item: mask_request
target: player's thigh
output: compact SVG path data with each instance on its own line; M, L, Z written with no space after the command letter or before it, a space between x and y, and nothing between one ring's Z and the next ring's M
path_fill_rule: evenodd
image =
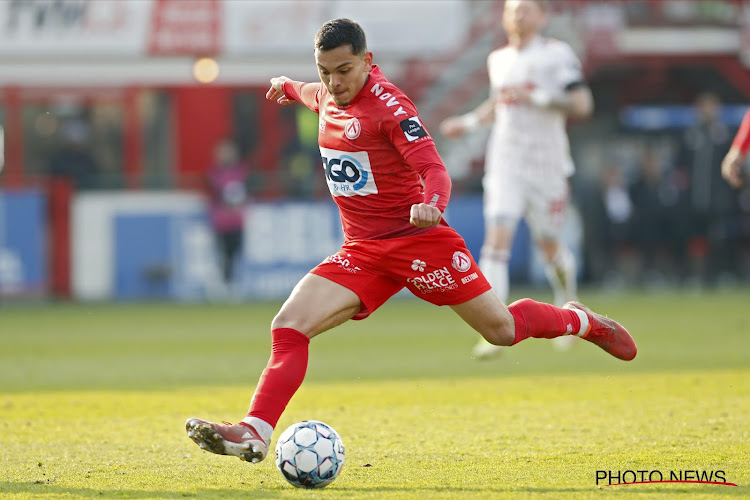
M360 311L361 304L358 295L348 288L328 279L308 272L295 287L272 322L272 328L292 328L311 338L352 318Z
M497 250L510 249L519 220L523 216L526 205L525 185L514 176L486 176L483 180L484 195L483 206L483 212L485 223L485 245Z
M567 177L547 177L544 182L530 183L527 211L527 220L533 239L539 243L545 240L550 243L559 240L562 236L569 203L569 187Z
M559 250L560 245L562 244L561 237L541 237L537 239L536 238L535 242L539 249L546 259L548 261L553 261Z
M480 333L487 341L496 345L511 345L515 339L515 331L514 320L506 305L501 301L493 290L488 290L480 295L463 303L450 306L469 326Z
M512 220L507 219L503 220L491 221L485 225L485 231L484 246L488 247L493 250L502 250L509 251L512 245L516 228L518 223L517 219Z

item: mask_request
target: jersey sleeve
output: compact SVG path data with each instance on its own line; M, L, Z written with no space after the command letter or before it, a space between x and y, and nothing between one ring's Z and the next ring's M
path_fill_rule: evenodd
M446 209L450 196L452 182L444 164L438 153L434 143L424 143L424 146L412 151L405 159L409 165L417 171L421 177L424 183L424 203L437 207L442 213Z
M450 196L451 181L446 169L437 151L433 140L419 118L416 107L405 95L401 94L397 97L403 109L398 115L388 111L382 115L381 130L407 163L418 172L424 183L424 203L432 204L444 212Z
M556 79L558 88L562 90L567 90L581 84L585 83L581 62L570 46L561 42L557 42L554 47L558 53L556 56L557 66Z
M416 108L405 96L401 95L398 99L402 103L403 111L397 116L390 112L386 112L383 116L381 123L381 131L389 140L399 152L403 158L406 158L410 153L426 144L434 144L433 140L419 118Z
M736 134L732 143L732 147L739 149L741 154L746 155L750 147L750 109L749 107L744 116L739 129Z
M320 93L322 87L322 83L311 83L292 81L287 81L281 86L286 97L300 102L313 111L319 113Z

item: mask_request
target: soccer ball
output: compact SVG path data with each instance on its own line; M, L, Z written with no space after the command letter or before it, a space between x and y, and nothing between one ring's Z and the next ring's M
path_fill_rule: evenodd
M331 483L339 474L344 464L345 458L343 442L336 431L331 427L323 422L312 420L308 420L293 424L280 435L275 448L275 459L277 467L286 480L296 487L311 488L321 488Z

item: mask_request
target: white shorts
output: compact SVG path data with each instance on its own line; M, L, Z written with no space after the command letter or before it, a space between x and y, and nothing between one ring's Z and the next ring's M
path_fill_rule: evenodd
M484 176L483 180L484 196L484 217L486 225L502 225L515 227L521 218L525 218L534 239L559 238L563 230L569 201L569 185L567 176L559 175L532 179L528 177L505 172L501 175Z

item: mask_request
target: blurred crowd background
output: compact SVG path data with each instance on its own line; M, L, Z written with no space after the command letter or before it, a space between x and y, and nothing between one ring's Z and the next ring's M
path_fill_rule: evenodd
M339 0L8 0L0 2L0 296L8 298L140 299L283 298L302 274L339 246L341 234L321 168L317 142L317 116L302 106L280 106L264 99L270 77L284 75L297 80L317 80L311 41L320 24L334 17L349 17L363 24L376 63L418 106L422 121L433 136L453 179L453 200L446 215L477 255L482 233L481 179L488 128L461 140L446 140L436 128L444 117L469 110L488 96L486 55L506 40L501 26L502 0ZM721 179L719 166L750 102L750 2L737 0L554 0L547 35L567 41L580 55L595 101L595 114L590 120L568 124L577 173L572 180L575 205L568 232L580 262L582 284L603 287L687 287L698 290L750 284L750 189L733 190ZM527 236L520 231L512 264L512 280L528 284L542 283Z

